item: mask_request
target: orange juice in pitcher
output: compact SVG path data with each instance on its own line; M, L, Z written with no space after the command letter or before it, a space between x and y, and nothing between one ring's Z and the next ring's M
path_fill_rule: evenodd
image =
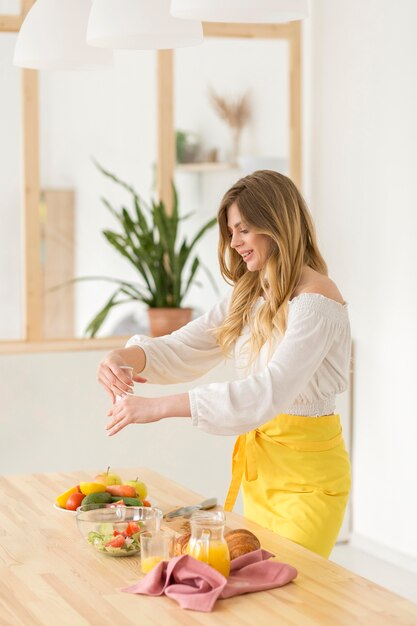
M187 553L197 559L207 563L226 577L230 574L230 556L227 543L224 537L225 517L224 513L220 511L213 512L205 511L198 511L193 514L190 520L191 530L191 535L187 549Z

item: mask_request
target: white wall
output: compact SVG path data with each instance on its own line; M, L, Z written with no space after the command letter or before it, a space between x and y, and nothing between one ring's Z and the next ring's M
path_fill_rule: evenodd
M417 230L416 191L417 149L417 41L415 34L417 3L413 0L394 1L387 0L314 0L306 41L311 44L306 54L310 54L308 80L309 132L306 179L307 194L318 224L319 238L333 277L340 286L349 305L355 346L353 526L355 533L401 553L417 558L417 544L415 535L417 472L415 445L417 438L417 410L414 406L415 358L417 351L417 295L415 273L417 262L416 234Z
M96 381L96 372L99 361L107 353L99 351L10 355L0 355L0 374L2 401L0 412L0 474L25 473L48 471L72 471L76 469L91 469L92 475L110 465L114 467L148 467L208 497L217 497L223 504L231 474L231 454L235 437L210 436L192 427L188 419L174 419L144 426L132 426L113 437L108 437L104 429L107 420L106 414L110 406L106 393ZM140 386L140 393L150 396L176 392L187 389L186 385L155 386L146 384ZM206 382L214 379L212 373L199 380Z

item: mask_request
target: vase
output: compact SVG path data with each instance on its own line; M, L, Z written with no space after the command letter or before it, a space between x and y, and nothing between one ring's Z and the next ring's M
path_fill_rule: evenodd
M238 167L238 159L240 151L241 127L232 127L232 144L230 158L230 164L234 167Z
M151 336L156 337L169 334L187 324L192 318L192 308L166 308L149 308L148 313L150 328L150 332Z

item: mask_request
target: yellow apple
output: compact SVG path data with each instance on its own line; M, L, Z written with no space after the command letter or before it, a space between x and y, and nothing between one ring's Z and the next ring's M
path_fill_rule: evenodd
M122 485L122 480L120 476L114 473L110 472L110 465L106 472L102 472L98 474L94 477L94 483L100 483L104 485Z
M85 495L89 495L97 493L101 493L106 491L106 485L102 483L90 482L80 482L79 486L81 493Z
M140 500L145 500L147 495L147 488L144 482L139 481L137 476L136 480L125 481L124 485L125 484L131 486L135 489L137 495Z

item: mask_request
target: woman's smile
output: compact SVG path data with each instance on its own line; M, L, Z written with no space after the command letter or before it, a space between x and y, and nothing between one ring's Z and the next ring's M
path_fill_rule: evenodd
M241 254L244 260L247 261L248 261L253 252L252 250L247 252L241 253Z

